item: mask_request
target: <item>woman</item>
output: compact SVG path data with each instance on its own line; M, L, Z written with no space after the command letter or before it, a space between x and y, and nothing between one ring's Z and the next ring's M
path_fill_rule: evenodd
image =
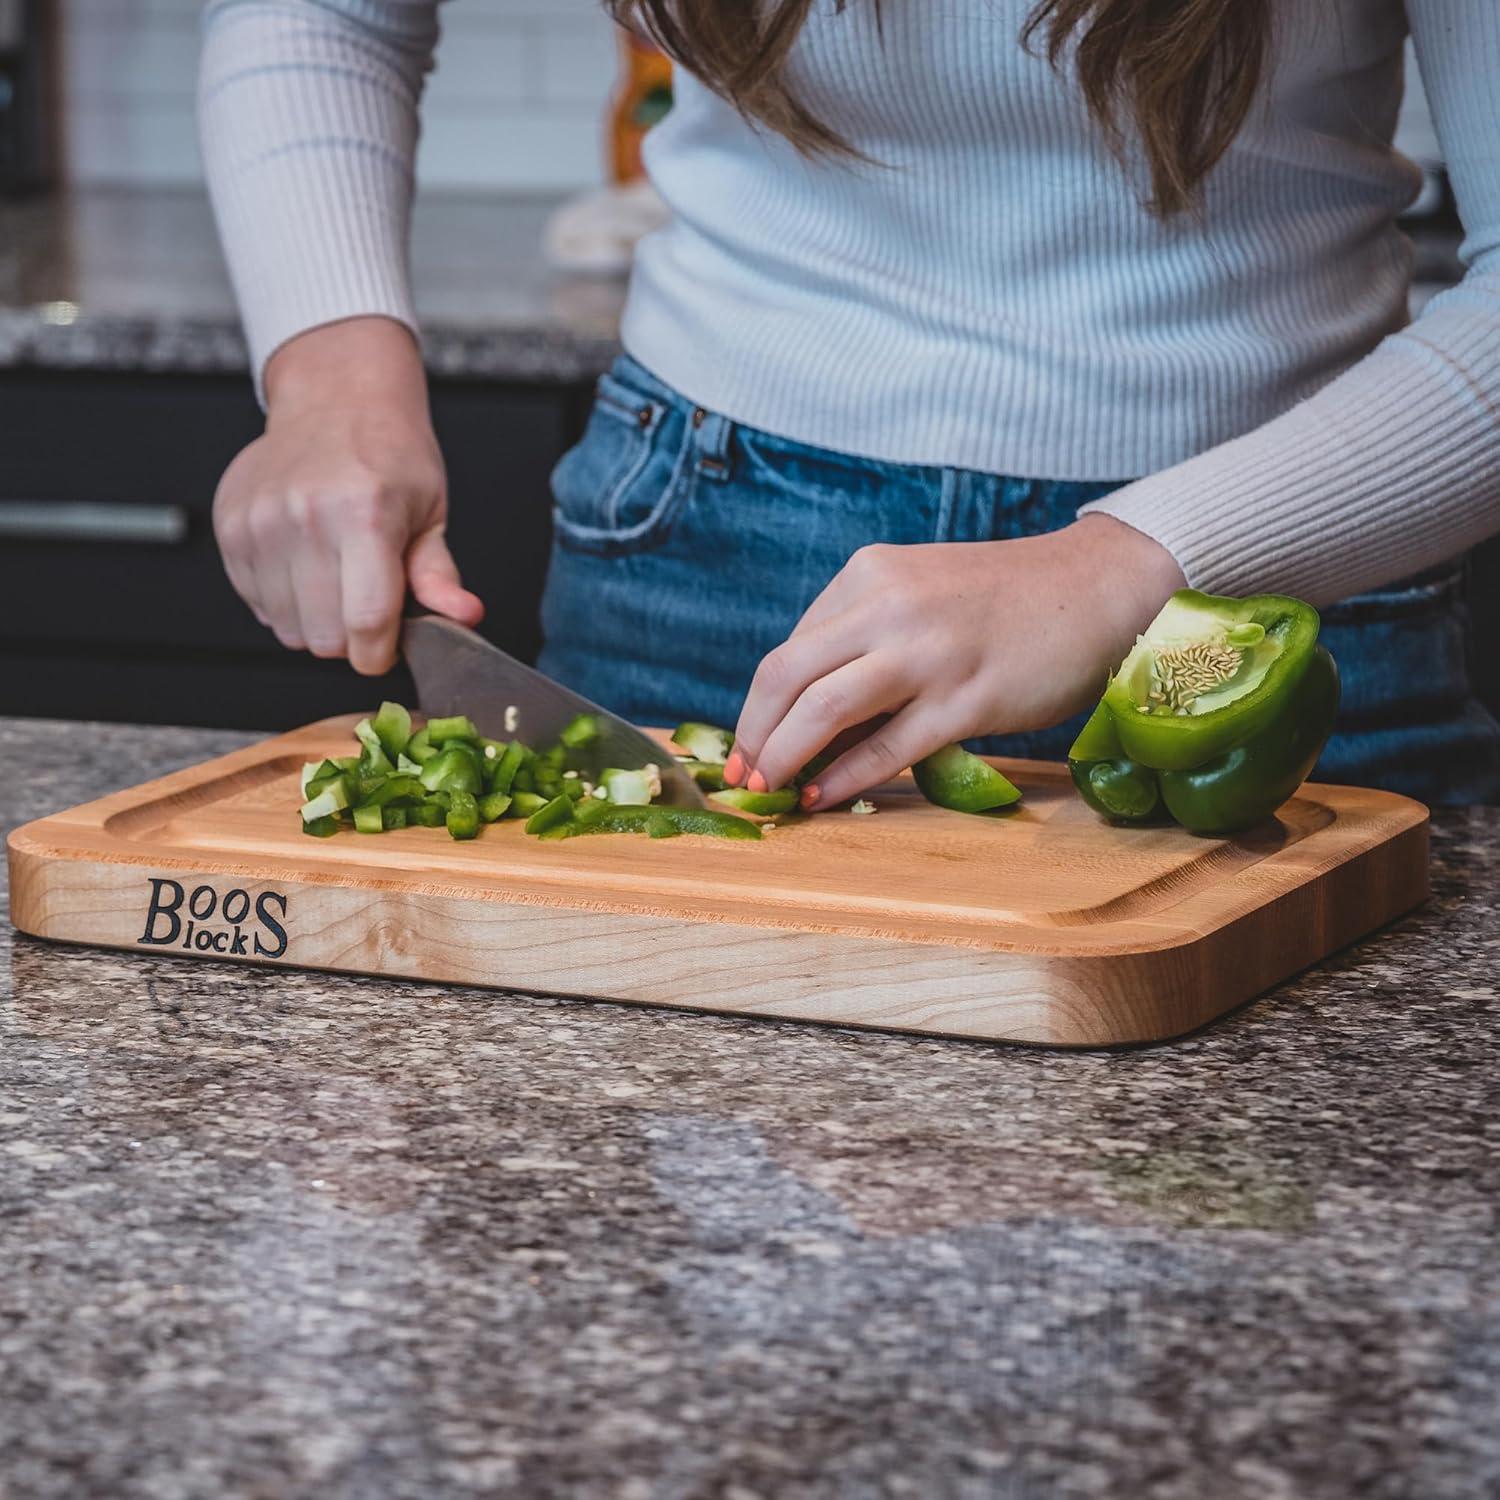
M1292 593L1327 606L1325 638L1344 668L1345 706L1319 773L1453 802L1500 797L1500 729L1473 699L1466 674L1460 556L1500 520L1500 6L1423 0L1040 0L611 0L618 19L647 28L681 64L677 107L648 143L647 162L674 220L640 248L624 324L625 357L603 381L586 436L554 475L557 539L544 607L546 671L639 721L738 720L733 780L776 787L833 740L843 753L804 793L807 806L835 806L951 739L990 736L1015 753L1064 754L1076 715L1174 587ZM391 664L403 594L466 622L482 614L445 548L443 468L430 431L404 255L420 86L436 40L436 0L216 0L209 6L200 111L210 180L268 409L267 432L230 466L216 501L217 530L231 580L282 642L377 672ZM1468 276L1404 331L1410 252L1393 221L1418 188L1417 171L1390 148L1409 21L1465 224Z

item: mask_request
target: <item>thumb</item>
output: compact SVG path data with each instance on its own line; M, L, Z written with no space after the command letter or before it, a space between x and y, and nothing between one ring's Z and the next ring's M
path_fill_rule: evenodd
M470 626L477 625L484 616L485 606L477 596L462 586L459 571L446 542L442 528L435 528L420 535L412 544L407 555L406 564L410 587L418 602L426 608Z

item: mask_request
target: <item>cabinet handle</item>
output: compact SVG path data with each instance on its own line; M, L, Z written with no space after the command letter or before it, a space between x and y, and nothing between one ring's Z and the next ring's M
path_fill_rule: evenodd
M0 539L84 543L115 543L171 546L185 541L190 521L185 506L89 502L0 501Z

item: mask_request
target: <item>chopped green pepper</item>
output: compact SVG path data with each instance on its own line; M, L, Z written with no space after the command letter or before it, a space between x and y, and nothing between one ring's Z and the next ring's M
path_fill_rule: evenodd
M450 793L450 806L446 818L446 827L451 837L456 840L469 840L477 837L481 826L480 814L475 796L469 791L455 790Z
M583 748L593 743L600 737L601 731L596 718L590 714L580 714L564 727L559 736L560 744L570 749Z
M301 776L301 787L304 800L316 795L322 788L313 784L317 782L325 783L342 774L345 769L332 759L325 759L318 762L304 763Z
M723 765L687 757L678 759L679 766L701 787L709 791L723 790L726 785Z
M410 737L405 753L410 759L420 765L425 763L436 757L439 752L437 747L432 743L429 728L425 726Z
M790 788L761 793L742 788L729 788L709 794L711 799L741 811L764 817L772 817L792 811L798 804L798 793L796 789Z
M409 711L401 704L388 701L382 703L373 721L372 728L385 754L393 760L404 751L411 737L411 719Z
M506 815L511 818L523 818L528 819L535 813L547 805L549 799L530 791L517 791L512 794L512 803Z
M353 822L356 831L365 834L376 834L384 831L383 809L377 805L365 805L353 809Z
M491 792L478 799L479 814L484 824L492 823L502 818L511 806L512 798L508 793L498 792Z
M649 805L653 798L651 779L648 773L642 770L627 770L616 768L606 768L601 772L600 783L604 788L609 801L618 805Z
M420 778L421 785L429 791L450 791L459 790L472 794L480 789L480 774L474 757L457 746L448 746L424 766Z
M979 813L1011 805L1019 801L1022 795L1019 789L984 759L954 743L928 756L912 767L913 775L919 789L927 800L940 806L965 813Z
M525 825L525 832L532 834L539 834L552 827L571 820L573 816L573 801L565 795L559 795L546 803L529 817Z
M422 800L427 790L424 782L417 776L394 775L388 778L372 789L362 798L362 805L382 807L398 799Z
M598 833L646 832L653 837L667 837L679 834L696 834L743 840L759 840L763 835L756 824L732 814L685 807L600 804L603 811L552 826L543 832L543 838L554 839Z
M394 774L395 766L378 743L374 745L367 745L359 761L359 774L364 777L381 776Z
M697 760L723 766L734 746L734 735L729 731L719 727L699 722L686 722L679 725L672 735L672 742L682 747L687 754Z
M513 782L527 755L526 747L517 741L511 741L486 773L486 784L493 793L507 793L511 791Z
M316 777L309 782L305 792L309 798L315 798L326 792L333 791L336 797L343 799L342 806L348 806L362 799L359 794L361 787L360 777L341 771L336 771L331 775Z
M1286 596L1261 594L1241 601L1185 590L1174 594L1111 679L1102 700L1072 748L1069 759L1075 785L1091 806L1118 821L1141 822L1158 812L1158 803L1190 832L1219 835L1240 831L1272 815L1313 768L1332 728L1339 700L1338 672L1332 658L1317 642L1319 619L1313 607Z
M464 715L430 718L426 727L431 743L441 746L450 741L462 741L478 746L481 737L470 719Z
M343 779L339 780L314 796L304 803L301 809L301 816L304 823L311 822L323 817L335 816L349 806L349 800Z
M658 768L612 768L602 773L597 787L584 779L586 760L579 753L603 737L597 715L579 714L564 728L557 743L536 752L518 740L504 742L482 737L465 714L435 718L414 732L409 711L399 703L385 702L373 718L360 719L355 729L360 754L306 763L301 771L302 823L309 834L326 838L344 827L367 834L408 828L445 826L454 839L474 839L484 825L506 818L524 820L528 832L551 838L565 831L644 831L654 837L674 837L686 831L747 840L761 836L753 824L721 813L653 806L661 788ZM693 763L700 779L717 788L723 788L723 760L734 737L707 725L687 725L683 732L719 759ZM750 810L782 810L795 800L792 791L768 795L736 792L728 799Z
M354 727L354 733L356 738L365 749L383 750L379 736L371 719L367 717L358 721Z

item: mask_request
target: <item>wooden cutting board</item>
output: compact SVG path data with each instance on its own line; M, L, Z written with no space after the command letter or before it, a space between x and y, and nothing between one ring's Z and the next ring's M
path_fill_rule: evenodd
M1196 1028L1419 903L1427 893L1427 810L1409 799L1369 790L1308 784L1267 826L1232 840L1194 838L1177 828L1115 829L1102 822L1074 795L1064 766L1038 762L997 762L1026 792L1019 809L985 818L929 806L906 777L872 794L877 814L828 813L781 828L759 843L688 837L653 842L637 835L540 842L507 821L462 844L436 829L314 840L300 833L298 776L303 762L349 752L353 719L339 717L19 828L9 839L11 914L17 928L40 937L149 952L355 972L960 1036L1067 1045L1107 1045L1167 1038Z

